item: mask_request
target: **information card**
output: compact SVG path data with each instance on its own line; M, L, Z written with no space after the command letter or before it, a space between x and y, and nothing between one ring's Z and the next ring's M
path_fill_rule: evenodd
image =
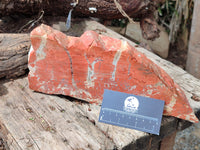
M104 93L103 100L99 117L99 122L101 122L118 126L134 129L146 132L153 134L159 135L160 128L162 117L164 105L164 101L146 97L129 94L110 90L104 90Z

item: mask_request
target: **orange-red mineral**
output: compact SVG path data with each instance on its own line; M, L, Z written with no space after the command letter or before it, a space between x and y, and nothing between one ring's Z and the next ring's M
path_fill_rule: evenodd
M74 37L68 36L45 25L41 25L33 30L31 33L31 40L32 46L29 55L29 67L30 71L28 76L29 82L29 87L33 90L50 94L60 94L67 95L90 102L102 103L101 102L103 98L104 89L108 89L127 93L149 97L166 101L165 102L164 115L169 115L194 122L198 121L193 112L188 102L184 93L176 83L170 78L168 74L150 60L143 54L130 45L125 41L120 40L98 34L93 31L87 31L80 37Z

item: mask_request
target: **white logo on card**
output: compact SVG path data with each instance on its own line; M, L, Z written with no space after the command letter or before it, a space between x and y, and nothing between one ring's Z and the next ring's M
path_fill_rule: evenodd
M139 103L138 99L137 98L133 96L130 96L126 98L124 102L124 111L128 112L135 113L138 111Z

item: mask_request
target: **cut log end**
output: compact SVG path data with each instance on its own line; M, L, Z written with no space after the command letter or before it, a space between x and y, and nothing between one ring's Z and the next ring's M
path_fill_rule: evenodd
M0 42L1 40L0 47L0 78L14 78L23 75L28 71L27 67L28 59L28 52L30 48L30 41L29 34L1 34L0 37Z

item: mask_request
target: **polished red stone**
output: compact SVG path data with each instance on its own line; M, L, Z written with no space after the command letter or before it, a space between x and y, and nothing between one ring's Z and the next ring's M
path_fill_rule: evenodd
M168 74L150 60L143 54L130 45L125 41L120 40L98 34L93 31L87 31L80 37L74 37L68 36L45 25L41 25L31 32L31 39L32 47L29 53L29 67L30 71L28 76L29 82L29 87L33 90L50 94L60 94L67 95L90 102L101 103L103 96L104 89L108 89L132 94L150 97L156 99L160 99L165 101L164 115L168 115L173 116L193 122L197 122L198 121L193 112L188 102L184 93L176 83L170 78Z

